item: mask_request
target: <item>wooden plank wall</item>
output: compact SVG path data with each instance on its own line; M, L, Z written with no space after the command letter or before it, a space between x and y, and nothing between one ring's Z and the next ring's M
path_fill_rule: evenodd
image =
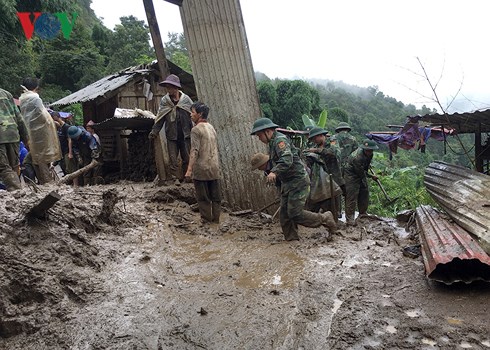
M265 187L264 175L250 170L250 159L253 154L260 151L267 153L266 146L255 137L250 136L252 124L261 115L253 68L240 7L239 0L185 0L181 8L181 17L190 55L194 78L199 99L210 107L209 121L217 129L222 176L222 184L224 199L231 208L244 209L258 209L273 200L275 195L271 189Z

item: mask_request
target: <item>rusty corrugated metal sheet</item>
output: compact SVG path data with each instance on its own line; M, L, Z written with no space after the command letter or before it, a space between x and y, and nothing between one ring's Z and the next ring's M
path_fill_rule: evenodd
M462 282L469 283L476 280L482 280L490 282L490 258L470 234L462 228L432 208L428 206L422 206L417 208L417 225L419 229L422 252L427 277L444 283L449 284L456 282Z
M422 121L430 123L436 126L444 125L444 127L455 129L460 134L465 133L486 132L490 132L490 108L485 110L481 110L465 113L443 114L428 114L421 117Z
M425 185L427 190L434 199L447 213L453 220L470 233L477 237L480 245L490 255L490 176L479 173L463 167L441 162L433 162L426 169L424 179Z

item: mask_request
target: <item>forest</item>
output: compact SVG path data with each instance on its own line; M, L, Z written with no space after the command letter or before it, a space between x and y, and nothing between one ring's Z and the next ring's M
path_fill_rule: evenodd
M131 16L121 17L121 23L112 28L106 28L90 7L91 0L0 0L0 87L9 91L16 97L21 93L20 85L24 77L33 76L40 78L42 83L40 94L45 103L53 102L103 77L128 67L150 62L156 58L150 40L149 29L144 20ZM316 120L323 110L327 113L326 129L332 133L339 122L347 122L352 128L352 133L361 142L365 134L374 131L388 131L387 125L404 125L407 116L437 112L424 106L419 110L413 104L406 105L385 94L374 85L366 88L349 85L343 82L324 80L311 81L270 79L264 73L256 72L257 89L263 115L270 118L283 127L303 129L302 115L307 115ZM376 154L373 165L388 192L400 199L388 207L383 204L381 191L372 183L373 212L381 215L392 216L401 209L414 208L420 204L428 203L435 205L424 190L423 177L425 166L434 160L442 160L452 163L466 165L470 164L470 157L462 152L459 141L450 139L446 142L429 140L424 153L416 150L405 151L401 150L390 159L387 148L382 145ZM69 40L60 33L52 39L42 38L42 28L34 28L34 34L27 40L25 29L16 15L20 12L41 12L45 23L57 19L51 14L65 12L73 25ZM167 58L188 72L192 71L183 33L168 33L164 44ZM78 121L82 120L80 106L74 105L67 109L74 112ZM473 142L470 137L463 137L466 148L471 149Z

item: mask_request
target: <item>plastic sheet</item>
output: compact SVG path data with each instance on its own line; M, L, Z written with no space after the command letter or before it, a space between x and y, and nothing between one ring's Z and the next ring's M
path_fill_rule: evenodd
M47 110L44 106L38 94L32 91L26 91L19 97L21 113L24 119L29 135L29 149L34 164L45 164L59 160L62 157L55 124L54 121Z

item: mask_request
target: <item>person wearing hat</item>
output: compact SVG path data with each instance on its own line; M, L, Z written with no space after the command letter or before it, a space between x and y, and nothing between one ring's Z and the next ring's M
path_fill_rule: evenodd
M354 219L356 207L358 208L359 216L366 214L369 203L369 189L367 179L369 177L376 181L377 177L368 173L371 162L373 156L373 152L379 148L374 140L365 139L357 150L355 151L348 157L344 171L344 177L346 189L346 221L347 225L355 226L356 224Z
M269 163L269 157L267 154L261 153L257 153L252 156L251 161L251 170L259 170L264 171L266 176L268 175L268 168L267 170Z
M335 233L336 229L336 224L330 211L321 214L308 211L304 209L305 204L309 191L309 179L303 163L300 158L298 152L293 151L290 141L285 135L277 131L278 126L268 118L259 118L254 123L252 128L251 135L256 135L262 143L268 145L269 149L269 157L273 166L267 176L267 182L275 184L278 179L280 182L281 202L279 216L282 230L286 240L299 240L298 231L298 224L308 227L318 227L322 225L326 226L331 233Z
M65 117L59 112L51 110L49 112L51 115L57 126L58 132L58 137L62 153L62 159L60 165L65 175L72 173L77 170L78 166L76 161L73 156L72 140L68 135L68 131L71 126L69 122L69 118ZM73 179L73 186L78 186L78 178Z
M76 126L70 126L68 129L68 137L71 139L72 143L73 156L77 159L80 168L84 167L91 163L92 160L96 160L99 164L94 168L83 174L83 184L85 186L98 184L101 180L99 174L102 161L102 156L100 146L92 135L82 127Z
M335 142L340 149L340 158L341 168L343 169L347 160L348 156L358 148L358 143L355 137L350 134L351 128L348 124L344 122L340 122L335 130L336 134L335 137Z
M193 125L190 117L192 101L190 97L180 91L181 85L179 77L171 73L164 81L158 83L166 89L167 93L161 100L159 108L154 125L149 135L149 139L153 139L158 135L164 124L170 161L170 169L172 177L182 181L186 172L189 161L190 140L191 130ZM179 172L178 165L178 159L179 153L182 160L182 168Z
M309 152L317 155L324 165L328 174L332 174L332 178L341 189L343 194L345 195L345 183L341 173L340 160L340 151L338 147L330 144L329 139L328 131L320 127L315 127L310 130L308 138L315 146L306 150ZM320 209L333 211L331 207L332 202L334 201L329 200L318 203L309 208L313 211L317 211ZM340 195L335 196L336 212L340 214Z
M0 183L1 181L9 192L21 188L21 184L18 175L20 143L22 141L28 146L28 132L23 119L17 107L14 102L13 96L7 91L0 88Z

